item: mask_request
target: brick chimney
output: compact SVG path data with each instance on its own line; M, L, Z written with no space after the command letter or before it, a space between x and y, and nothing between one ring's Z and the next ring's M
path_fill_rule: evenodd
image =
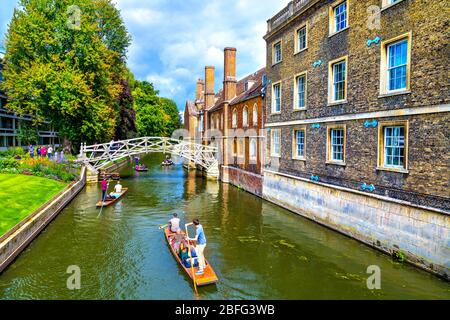
M215 67L213 66L206 66L205 69L205 108L208 109L214 105L214 81Z
M228 47L224 49L224 82L223 84L225 101L229 101L236 96L236 82L237 84L236 76L236 48L230 48Z
M196 86L196 101L200 100L203 92L204 92L204 81L202 79L198 79Z

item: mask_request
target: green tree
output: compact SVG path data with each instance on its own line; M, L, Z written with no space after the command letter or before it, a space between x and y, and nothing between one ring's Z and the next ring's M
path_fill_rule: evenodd
M134 106L136 113L136 124L139 136L170 136L175 129L179 128L180 124L178 110L175 102L166 98L162 98L158 96L159 92L154 88L153 84L146 81L135 81L133 90Z
M20 124L20 128L17 132L17 136L21 143L26 145L30 144L34 144L38 142L39 136L36 127L29 122L27 121L21 121Z
M125 64L126 52L131 40L118 11L109 0L20 0L19 9L15 10L6 38L6 67L4 73L5 80L3 86L9 98L8 108L20 114L32 114L35 118L35 122L41 122L47 118L58 131L65 141L69 140L77 145L81 142L109 141L115 134L115 128L120 114L120 94L123 90L123 75L127 72ZM81 20L77 21L79 11Z

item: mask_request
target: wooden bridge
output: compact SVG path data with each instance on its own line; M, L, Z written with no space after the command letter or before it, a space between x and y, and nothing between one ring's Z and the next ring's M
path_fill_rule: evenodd
M181 157L203 168L209 177L218 177L219 173L218 162L215 155L218 150L216 147L193 143L188 141L175 139L164 137L143 137L127 140L117 141L113 141L106 143L91 145L82 144L78 161L82 163L92 172L96 174L103 168L114 162L127 157L150 153L162 153L169 154Z

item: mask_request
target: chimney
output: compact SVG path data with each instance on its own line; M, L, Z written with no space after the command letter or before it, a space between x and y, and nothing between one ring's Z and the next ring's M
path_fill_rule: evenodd
M205 109L208 109L213 106L215 102L214 99L214 81L215 67L213 66L206 66L205 69Z
M228 47L224 49L224 85L223 83L224 91L224 95L225 101L229 101L236 96L236 82L237 84L236 77L236 48L230 48Z
M203 92L204 90L204 81L202 79L198 79L196 87L196 101L200 100Z

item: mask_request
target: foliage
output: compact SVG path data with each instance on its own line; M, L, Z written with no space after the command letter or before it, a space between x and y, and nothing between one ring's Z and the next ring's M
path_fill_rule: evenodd
M36 127L32 127L34 126L28 122L22 121L21 124L20 128L17 132L17 136L20 141L28 145L29 144L34 144L38 142L39 138L38 133Z
M401 251L395 251L393 254L393 258L396 260L400 262L404 262L406 259L406 254Z
M27 155L27 154L26 150L20 147L16 147L14 148L10 148L6 150L2 151L0 151L0 157L13 157L18 156L22 157Z
M110 0L21 0L9 26L6 41L6 66L4 73L5 80L3 86L10 100L7 107L20 114L33 114L37 123L47 119L53 124L63 138L67 139L78 145L82 140L87 142L108 141L114 136L116 123L119 116L119 98L122 88L121 82L126 71L125 58L130 38L118 11ZM81 22L78 28L71 27L69 23L74 13L68 10L73 4L81 9Z
M159 97L158 92L154 88L152 84L146 81L135 81L133 90L134 104L134 108L136 111L136 124L139 136L170 136L174 130L178 128L180 125L178 110L175 102L169 99Z
M118 103L120 108L118 124L116 130L115 139L118 140L131 139L137 137L136 118L136 112L133 107L133 98L131 90L130 82L127 80L122 80L121 83L122 88L121 92L119 96Z
M19 168L20 165L18 161L12 158L3 158L5 159L0 159L0 170L5 169L15 169Z

